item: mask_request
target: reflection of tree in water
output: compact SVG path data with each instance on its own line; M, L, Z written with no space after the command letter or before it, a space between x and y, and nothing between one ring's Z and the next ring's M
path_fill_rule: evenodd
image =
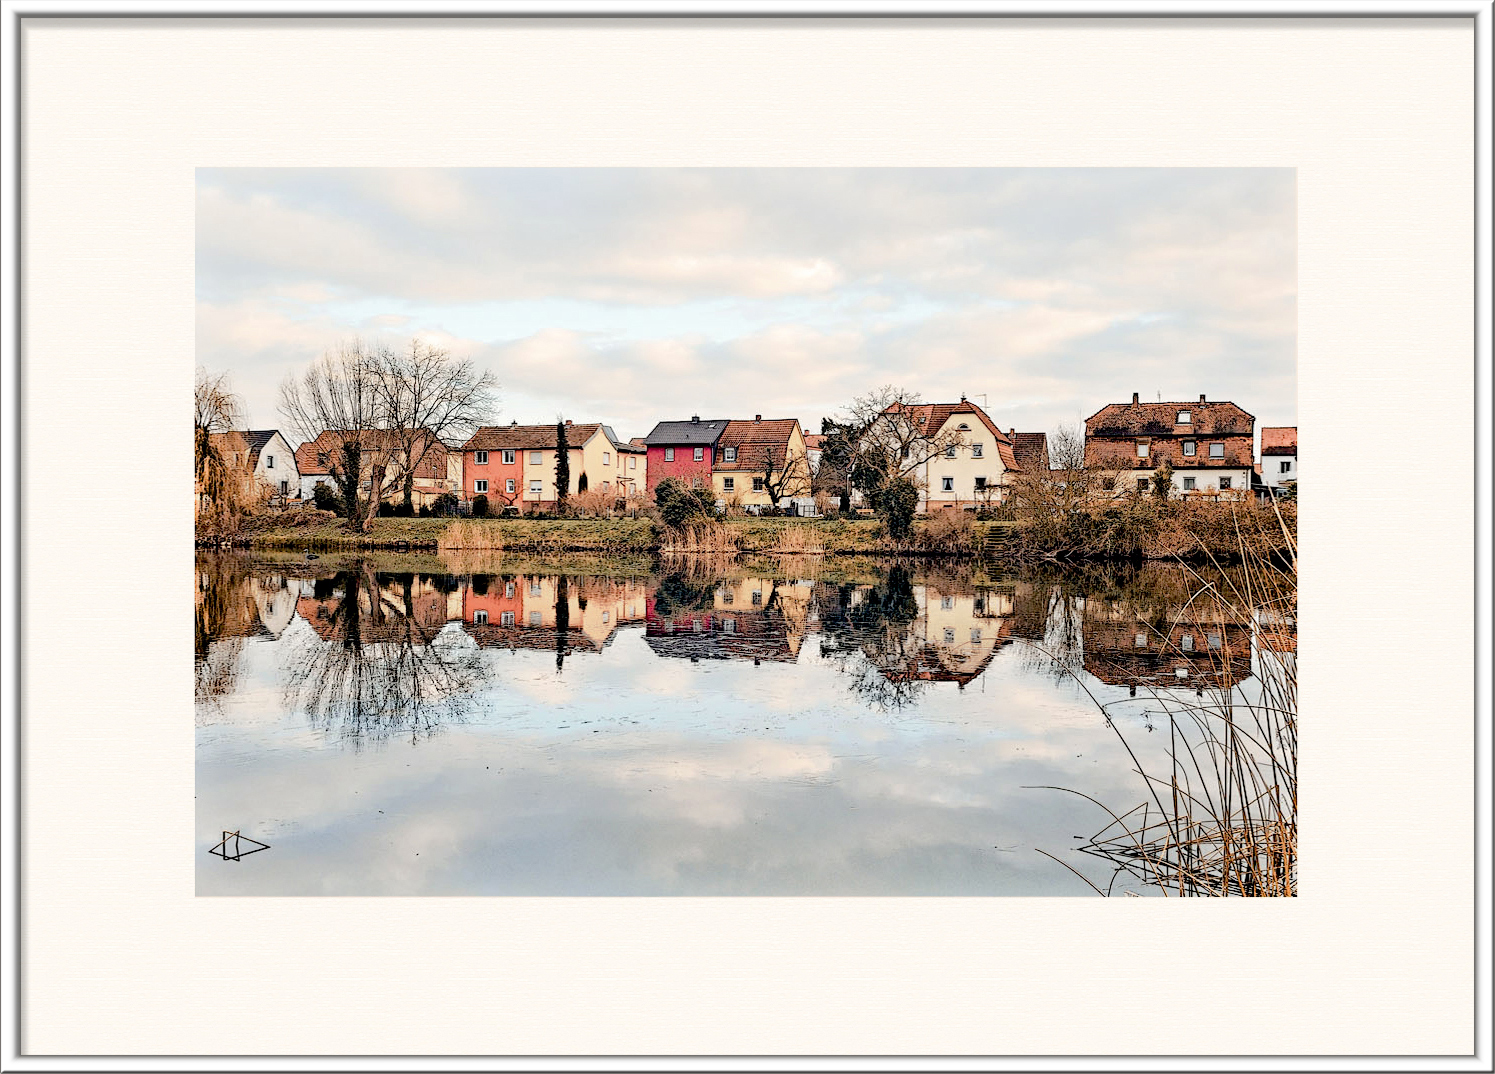
M929 683L920 674L921 654L925 644L916 627L920 611L907 568L895 564L883 582L871 587L842 584L817 586L822 639L821 654L833 660L851 677L850 691L871 706L884 710L901 708L913 703Z
M693 578L684 571L676 571L661 577L654 593L654 605L657 615L663 618L671 618L701 611L711 611L714 607L716 591L721 579L717 577Z
M316 582L311 598L303 598L301 611L314 631L289 657L285 691L287 705L305 711L313 723L359 740L409 732L414 739L431 733L444 721L464 719L488 673L480 654L466 646L464 638L442 633L446 620L446 587L405 574L377 576L364 564Z
M249 564L235 556L200 555L197 560L194 599L194 645L195 701L200 705L216 705L236 688L244 645L248 638L277 638L293 616L294 597L287 578L278 572L252 573Z

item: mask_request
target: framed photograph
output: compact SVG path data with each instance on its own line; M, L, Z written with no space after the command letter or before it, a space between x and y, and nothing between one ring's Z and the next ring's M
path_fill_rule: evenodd
M9 1066L368 1067L880 1062L1076 1069L1409 1062L1428 1069L1488 1069L1489 895L1489 341L1488 7L1455 3L1417 14L970 7L956 12L459 8L318 13L194 6L170 17L8 2L4 41L19 93L6 129L7 292L6 695ZM1310 454L1310 491L1299 515L1298 433Z

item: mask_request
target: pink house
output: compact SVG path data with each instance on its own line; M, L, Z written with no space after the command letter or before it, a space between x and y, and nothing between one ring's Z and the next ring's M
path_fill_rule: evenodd
M711 488L716 444L730 423L727 419L702 419L697 415L686 421L659 422L644 440L647 450L647 489L652 492L659 482L667 477L674 477L691 487Z

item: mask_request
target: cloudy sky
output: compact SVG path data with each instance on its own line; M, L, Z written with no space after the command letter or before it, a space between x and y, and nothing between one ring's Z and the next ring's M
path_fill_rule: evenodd
M623 437L644 435L657 420L690 417L797 417L810 430L858 395L890 382L940 402L968 395L984 403L1001 427L1048 431L1139 391L1145 400L1231 399L1256 416L1258 426L1296 424L1296 181L1291 169L860 169L561 169L445 170L201 169L197 189L197 358L211 372L229 371L254 427L276 427L278 384L322 352L353 336L399 345L416 336L492 368L501 384L499 422L606 421Z

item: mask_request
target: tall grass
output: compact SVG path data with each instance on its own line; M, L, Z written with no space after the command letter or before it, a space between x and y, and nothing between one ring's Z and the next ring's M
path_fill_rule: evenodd
M438 551L442 553L457 551L501 551L504 547L502 535L498 526L459 520L451 523L442 531L438 539Z
M1123 812L1089 798L1111 818L1080 850L1110 862L1118 876L1124 872L1173 896L1291 896L1297 894L1297 707L1295 642L1297 594L1296 542L1285 518L1276 516L1286 556L1273 556L1251 527L1268 523L1258 512L1239 519L1236 554L1242 567L1207 578L1189 567L1192 589L1184 610L1198 623L1201 609L1220 623L1251 623L1255 674L1244 684L1235 684L1227 673L1190 699L1186 691L1150 688L1143 702L1167 720L1168 761L1161 771L1148 771L1128 742L1118 710L1137 701L1096 702L1144 780L1143 801Z
M781 555L804 556L823 555L826 551L823 543L816 534L812 526L804 524L791 524L783 526L778 535L773 552Z
M710 520L693 522L679 528L666 527L661 539L660 551L667 553L679 553L715 555L736 553L739 548L737 532L732 528L719 522Z

